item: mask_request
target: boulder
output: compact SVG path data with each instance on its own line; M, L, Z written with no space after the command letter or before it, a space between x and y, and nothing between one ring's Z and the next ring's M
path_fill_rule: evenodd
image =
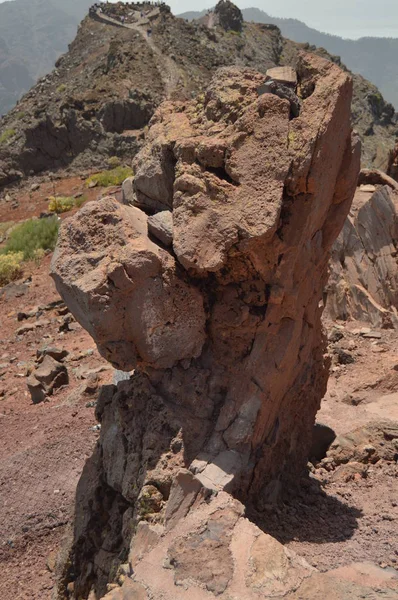
M40 355L40 364L27 379L27 385L34 404L41 402L49 396L53 394L54 390L68 384L69 382L68 372L66 366L56 360L49 354L45 354L43 359Z
M133 187L134 177L129 177L123 182L122 187L122 203L126 205L133 205L134 201L134 191Z
M292 88L295 90L297 86L297 75L296 70L289 66L284 66L282 67L274 67L267 70L266 74L267 78L271 79L284 85Z
M169 211L162 211L148 218L148 231L167 247L172 246L173 240L173 222L172 213Z
M27 385L33 404L38 404L46 400L47 394L41 382L37 380L33 373L27 379Z
M398 181L392 177L385 173L375 168L371 169L362 168L360 172L358 179L358 185L387 185L394 190L398 190Z
M389 160L387 170L387 174L398 182L398 140L395 144L394 148L390 151Z
M333 460L328 463L335 466L355 462L367 464L374 464L381 460L393 461L396 460L398 449L398 423L393 421L384 420L382 421L373 421L348 433L339 436L335 439L327 453L327 458Z
M68 385L68 376L66 366L56 360L49 355L46 355L39 367L34 371L34 375L36 378L43 386L48 393L52 393L53 390L64 385Z
M226 31L230 31L230 30L238 32L242 31L244 19L242 13L238 7L229 0L220 0L215 7L214 12L217 19L218 24Z
M44 361L45 356L49 356L56 361L60 362L68 356L69 352L66 350L61 348L50 346L45 346L45 347L36 351L36 359L39 364Z
M376 327L387 327L398 326L398 266L396 257L398 246L398 192L392 190L390 186L377 187L375 192L357 188L352 209L336 242L333 247L330 266L331 273L327 290L327 311L332 319L352 319L367 322Z
M300 115L291 119L289 101L274 94L257 94L265 76L250 69L223 68L214 77L203 98L182 102L164 102L153 117L144 148L135 158L133 190L146 212L110 198L88 204L62 224L51 272L59 292L77 320L93 337L101 354L119 370L135 372L99 397L97 411L101 419L101 438L83 474L77 493L74 550L72 561L77 597L86 597L94 584L98 596L104 593L121 556L125 556L138 521L156 525L185 512L192 501L192 510L173 527L183 527L177 537L164 539L165 551L140 562L143 580L134 569L138 583L153 577L150 597L178 598L187 593L182 587L194 580L199 593L249 598L259 595L284 595L297 588L307 568L288 555L275 541L259 542L258 531L241 521L242 506L234 505L231 497L217 518L213 512L204 528L187 523L203 496L235 494L258 511L276 501L285 488L297 480L308 459L316 413L327 385L328 361L321 322L323 289L327 279L329 252L348 214L359 171L360 146L350 127L351 78L331 62L303 53L296 67L301 89L312 91L302 96ZM148 213L169 211L173 225L172 247L168 248L150 232ZM192 472L204 490L197 494L186 481L187 501L175 501L174 485L181 468ZM236 552L250 552L251 574L239 589L232 586ZM160 565L167 556L172 569L164 570ZM242 532L233 529L240 520ZM273 571L275 554L279 562Z

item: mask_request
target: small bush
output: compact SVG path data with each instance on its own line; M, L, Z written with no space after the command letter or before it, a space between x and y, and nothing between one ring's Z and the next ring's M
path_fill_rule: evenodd
M56 243L58 234L59 224L57 216L45 219L31 219L15 227L11 232L5 246L1 252L2 256L14 253L22 253L23 259L25 260L37 258L37 250L54 250Z
M5 255L0 255L0 286L3 286L18 278L22 275L22 269L21 264L23 260L23 252L18 252L14 253L10 253Z
M79 198L69 197L56 197L52 196L49 199L48 211L60 214L72 210L73 208L82 206L86 199L84 195Z
M107 161L108 166L111 168L116 168L120 166L120 161L119 157L115 156L111 156Z
M62 93L66 91L66 85L64 84L62 84L58 86L56 90L58 93Z
M0 136L0 144L6 143L8 140L15 136L16 132L15 129L6 129Z
M108 171L104 171L96 174L88 178L86 182L88 186L93 182L97 183L100 187L107 187L115 185L121 185L126 178L132 176L133 172L131 168L119 166L115 168Z
M7 234L12 227L14 226L14 222L12 221L8 221L6 222L0 223L0 243L7 235Z
M17 120L19 120L23 119L26 115L27 114L23 111L18 111L20 112L17 112L15 116Z

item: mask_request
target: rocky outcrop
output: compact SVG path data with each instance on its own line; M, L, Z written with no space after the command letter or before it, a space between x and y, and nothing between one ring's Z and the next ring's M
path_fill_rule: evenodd
M27 379L27 386L34 404L40 403L52 395L55 390L63 386L68 385L69 379L67 367L61 362L69 352L53 347L49 347L37 353L36 367Z
M142 521L137 529L136 543L129 557L129 562L119 569L119 582L104 599L109 600L146 600L150 598L168 600L184 600L188 597L203 600L216 597L225 600L236 598L244 600L272 599L281 600L370 600L378 598L393 600L397 587L396 575L393 570L386 572L375 565L354 565L325 574L319 573L301 558L270 536L265 534L245 517L243 505L223 492L206 501L200 490L193 490L189 472L182 472L176 479L169 501L177 511L172 522L170 515L166 515L165 526L154 526ZM153 563L164 564L163 569L154 571ZM192 505L186 514L183 504L189 500Z
M298 64L299 87L302 91L300 116L292 119L289 100L258 91L266 77L250 69L226 68L217 73L203 99L163 104L154 116L144 149L135 159L136 175L130 189L133 206L123 205L111 198L87 205L63 225L51 268L56 285L77 320L91 333L101 353L119 370L136 370L130 380L102 390L96 411L102 425L100 442L79 483L72 563L75 597L87 597L93 586L100 597L116 574L119 565L136 546L137 524L146 521L156 528L144 534L148 546L153 543L157 525L168 527L180 509L171 502L178 477L188 472L187 495L182 511L185 516L196 498L227 491L259 510L276 501L284 486L295 480L306 464L316 412L326 387L328 372L321 322L323 289L326 282L329 251L344 222L352 200L359 169L360 146L350 129L351 78L332 63L303 53ZM225 509L204 534L202 526L184 541L176 539L168 550L175 588L176 599L179 585L189 586L193 578L213 596L224 592L233 578L231 527L223 534L224 521L238 522L238 516ZM148 225L152 214L167 212L172 216L172 246L169 250ZM213 557L207 575L200 574L200 556L195 570L184 561L202 541ZM252 573L246 588L268 590L268 576ZM227 559L225 574L216 569L219 553ZM263 542L259 541L254 563L261 558ZM212 543L214 530L223 543ZM277 577L278 594L285 589ZM161 578L160 554L155 555Z
M359 186L356 192L351 212L332 250L331 271L328 287L327 311L332 319L352 319L368 322L377 327L387 327L398 326L398 267L397 256L398 234L398 192L391 187L395 182L384 176L382 180L391 185L378 185L364 184ZM373 170L370 174L370 181L381 181ZM360 175L360 181L369 181L369 172Z
M391 151L390 153L388 165L387 170L388 175L389 175L397 181L398 181L398 141L397 141L394 147Z
M358 179L358 185L386 185L392 189L398 191L398 181L392 177L385 173L377 169L369 169L365 168L361 170Z
M226 31L232 30L238 32L242 31L243 27L243 17L242 13L238 7L228 0L220 0L214 9L214 13L216 17L216 22Z

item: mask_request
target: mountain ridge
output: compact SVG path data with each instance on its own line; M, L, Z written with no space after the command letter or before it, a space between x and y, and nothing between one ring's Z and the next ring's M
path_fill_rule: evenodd
M137 4L135 21L126 27L121 26L120 19L123 12L128 13L133 5L114 4L109 10L116 18L113 22L92 13L84 19L68 52L59 59L54 70L40 80L0 122L0 187L27 175L47 170L105 168L109 158L114 156L130 161L141 147L145 134L145 129L156 109L165 98L187 100L203 92L217 68L234 65L250 67L265 75L267 69L276 66L294 66L301 51L309 50L345 68L338 57L332 56L322 49L318 49L283 38L278 27L271 24L243 23L241 31L207 27L201 22L190 22L173 16L167 6L156 10L148 3L148 12L154 11L148 35L148 20L140 17L141 10ZM386 169L397 131L396 117L393 107L385 101L376 87L360 76L354 75L353 123L363 141L363 165Z
M250 21L273 24L279 27L283 36L299 43L306 43L325 48L329 53L340 56L343 63L353 72L361 75L373 83L379 88L386 100L398 108L398 65L394 57L398 55L398 38L361 37L357 41L322 32L310 27L298 19L274 17L258 8L246 8L241 10L245 21ZM203 17L207 11L188 11L177 16L190 20ZM379 69L381 60L383 61L383 69Z

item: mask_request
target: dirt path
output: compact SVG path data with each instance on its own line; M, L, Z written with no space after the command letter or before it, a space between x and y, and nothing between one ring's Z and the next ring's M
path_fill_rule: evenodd
M173 94L178 87L180 79L180 73L174 61L169 56L164 54L157 46L153 38L151 33L147 33L151 30L150 18L159 14L159 9L154 9L154 11L145 17L141 17L137 10L135 16L137 20L133 23L123 23L98 11L96 14L98 18L104 22L136 31L142 36L157 57L161 66L159 73L163 83L166 97L171 98Z

